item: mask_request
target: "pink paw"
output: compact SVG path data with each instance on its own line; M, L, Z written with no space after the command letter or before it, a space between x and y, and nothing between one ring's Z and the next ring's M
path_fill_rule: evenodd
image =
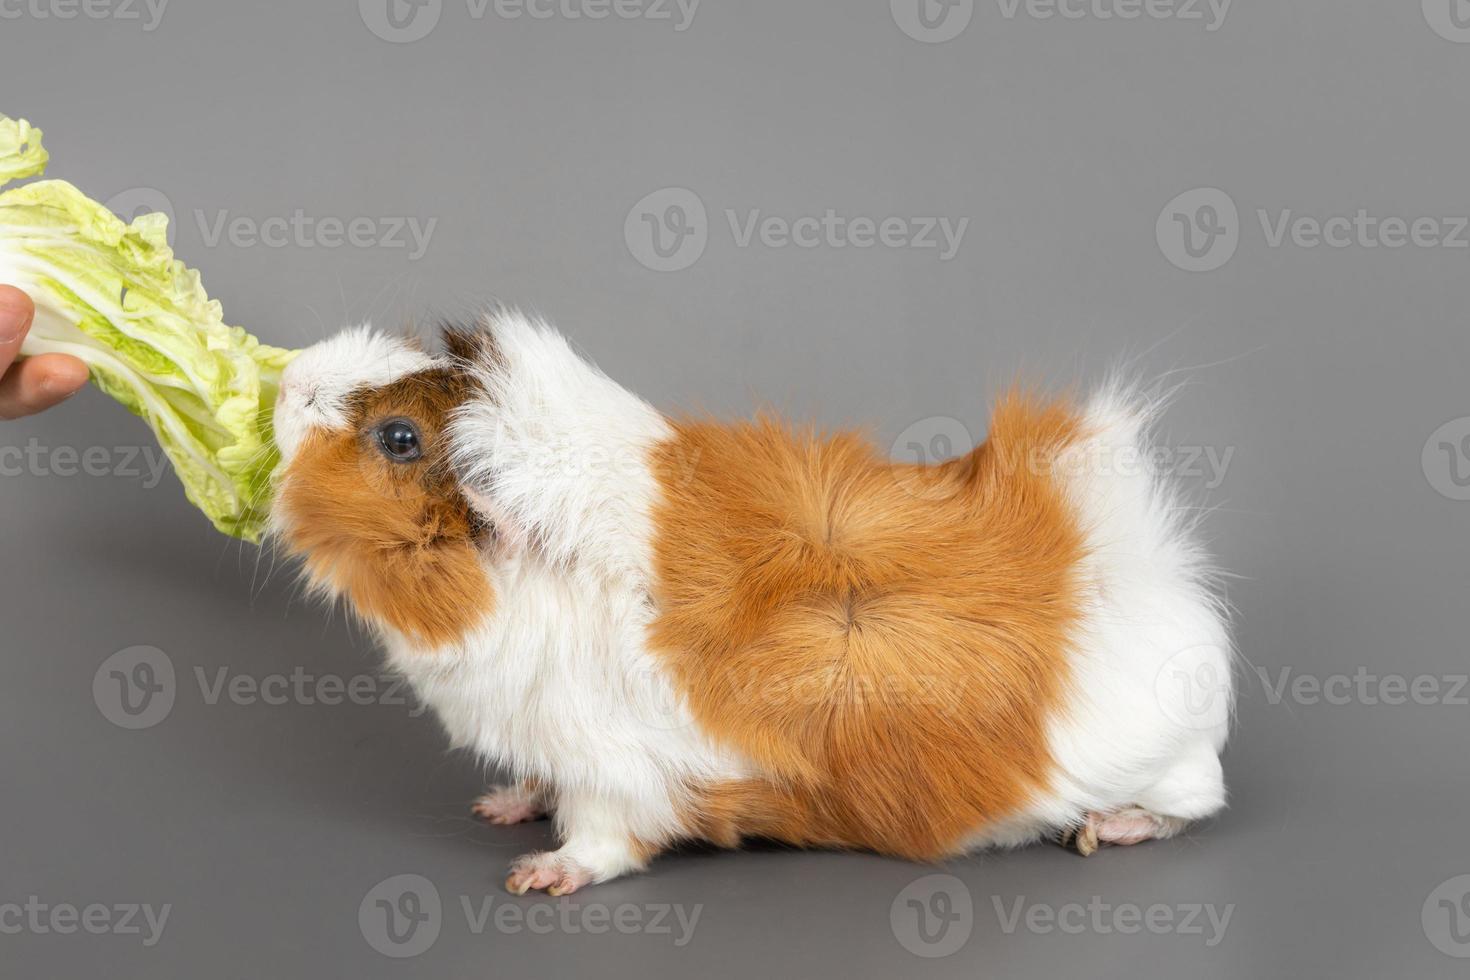
M1137 807L1129 807L1112 813L1088 813L1084 824L1065 836L1063 843L1069 845L1083 856L1089 856L1097 851L1102 844L1129 846L1156 839L1165 839L1176 835L1185 828L1188 822L1178 818L1161 816Z
M523 895L533 889L544 890L551 896L567 895L592 882L593 874L559 852L541 852L525 855L514 862L505 884L506 889L515 895Z
M1100 842L1124 846L1133 845L1157 838L1166 836L1164 819L1138 808L1132 808L1101 817L1097 824L1097 835Z
M537 820L546 814L537 796L521 786L503 786L494 788L474 801L471 808L474 816L496 825L510 825Z

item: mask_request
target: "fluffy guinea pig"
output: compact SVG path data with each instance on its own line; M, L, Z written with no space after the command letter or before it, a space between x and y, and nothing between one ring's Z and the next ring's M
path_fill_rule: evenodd
M358 328L309 349L286 369L275 423L282 456L273 532L323 594L347 600L458 744L517 777L474 803L475 813L496 824L553 816L560 848L514 861L506 887L560 894L644 868L658 852L689 839L733 847L746 837L934 860L981 848L1056 839L1088 855L1100 846L1169 837L1224 807L1221 753L1232 709L1230 638L1208 561L1174 489L1148 465L1152 403L1116 385L1079 404L1009 395L996 406L987 440L968 455L928 468L891 463L860 435L819 433L766 418L732 424L668 418L606 377L545 324L505 311L451 337L443 355Z

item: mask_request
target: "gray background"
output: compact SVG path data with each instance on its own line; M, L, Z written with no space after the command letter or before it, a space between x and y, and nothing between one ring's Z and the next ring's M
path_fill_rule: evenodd
M1465 671L1466 503L1432 432L1455 419L1448 442L1467 432L1467 248L1270 245L1256 212L1413 218L1470 214L1465 165L1470 46L1438 36L1419 3L1237 2L1216 31L1200 20L1007 17L996 0L980 0L963 34L939 45L907 37L885 1L704 0L687 31L666 20L472 17L464 0L445 0L437 27L413 44L380 40L351 1L261 4L174 0L156 27L120 16L57 18L59 0L36 0L0 20L1 109L46 129L53 171L100 199L139 186L163 194L178 217L177 246L237 322L275 343L300 347L351 319L396 324L465 313L493 296L537 308L559 324L612 375L660 405L745 414L761 402L829 424L871 423L885 444L909 426L952 415L983 435L988 400L1018 373L1050 383L1094 378L1121 356L1193 379L1169 415L1169 440L1231 456L1207 527L1232 583L1243 659L1277 677L1430 676L1450 695ZM1433 891L1470 869L1464 834L1470 783L1468 692L1430 704L1276 698L1247 672L1237 734L1225 758L1233 806L1183 839L1081 859L1047 846L950 863L974 909L930 958L900 891L936 870L864 855L695 851L658 860L650 873L556 900L502 894L506 861L548 841L548 825L484 828L465 809L484 781L475 760L448 753L434 723L403 705L209 703L195 675L373 675L378 657L359 631L298 595L292 572L214 534L169 478L154 488L127 474L66 477L30 463L2 479L1 902L172 904L162 939L146 949L138 935L0 934L0 971L11 976L447 976L1460 977L1470 966ZM972 219L958 256L944 263L933 249L739 247L723 214L821 215L828 207L848 216ZM301 210L312 218L438 219L424 256L394 247L275 247L206 234L220 212L255 223ZM637 201L667 186L693 189L708 209L708 248L690 269L658 274L636 261L623 227ZM113 652L141 644L164 650L177 673L175 706L163 722L135 732L111 724L93 699L93 675ZM444 904L439 939L416 959L380 956L358 925L359 904L380 881L404 873L432 880ZM1183 932L1005 928L995 908L1233 905L1223 940ZM92 390L41 418L2 424L0 446L120 450L152 443L141 424ZM1215 272L1181 272L1155 222L1174 196L1201 186L1223 189L1238 207L1237 252ZM647 912L660 902L703 907L693 936L585 931L589 906ZM459 899L521 907L573 905L573 927L470 929Z

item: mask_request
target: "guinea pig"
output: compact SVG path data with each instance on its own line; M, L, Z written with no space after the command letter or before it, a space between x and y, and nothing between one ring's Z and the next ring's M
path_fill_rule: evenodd
M275 422L281 453L273 533L321 594L346 599L456 743L516 777L474 803L474 813L495 824L553 816L559 848L515 860L505 886L561 894L645 868L655 855L686 840L733 847L750 838L935 861L981 848L1054 839L1082 852L1172 836L1226 804L1221 762L1233 700L1229 628L1210 563L1176 490L1148 464L1154 403L1116 384L1081 402L1008 394L995 408L987 439L969 454L929 467L890 462L859 434L825 434L768 417L732 423L667 417L599 372L547 324L504 310L450 336L442 354L359 327L307 350L285 370Z

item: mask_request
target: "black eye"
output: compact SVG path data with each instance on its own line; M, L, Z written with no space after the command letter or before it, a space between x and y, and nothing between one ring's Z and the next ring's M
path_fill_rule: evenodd
M416 461L421 457L422 451L419 435L412 423L402 419L394 419L380 425L377 430L377 439L382 450L387 457L396 462L404 463Z

